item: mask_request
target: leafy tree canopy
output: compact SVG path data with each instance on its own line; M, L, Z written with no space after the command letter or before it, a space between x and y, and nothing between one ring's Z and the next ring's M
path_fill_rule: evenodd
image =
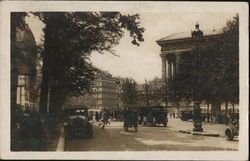
M177 94L183 99L194 99L194 95L200 99L210 103L216 99L220 101L229 101L237 103L239 98L239 18L237 14L233 19L234 20L229 20L223 28L223 32L220 38L214 40L209 42L203 43L192 53L188 53L182 54L179 67L180 71L177 75L175 79L176 83L172 84L171 89L177 91Z
M96 51L102 54L106 51L115 54L113 47L118 44L124 34L124 30L128 30L132 39L131 43L135 45L139 45L139 41L143 41L143 36L144 28L140 27L139 16L138 14L132 15L124 15L118 12L41 12L33 14L39 17L42 22L46 25L44 29L45 36L44 43L44 52L41 56L42 58L47 57L49 71L52 79L63 81L62 83L67 90L66 91L76 94L82 94L86 91L90 90L94 77L94 73L96 70L88 59L91 53Z

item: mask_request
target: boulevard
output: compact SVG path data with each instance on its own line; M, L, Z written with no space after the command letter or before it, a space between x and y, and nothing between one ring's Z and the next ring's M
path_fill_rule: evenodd
M226 151L233 151L238 150L239 142L237 137L234 141L227 141L223 135L223 131L226 125L220 124L203 124L204 130L213 130L221 135L218 137L201 136L183 133L179 132L180 129L192 128L192 122L185 122L178 119L169 119L169 124L166 128L161 125L154 127L144 126L140 125L138 131L139 132L134 132L134 128L130 128L128 132L125 132L123 128L123 122L113 121L103 129L98 124L98 122L94 122L94 131L93 138L90 139L82 137L75 137L71 139L65 139L65 151L178 151Z

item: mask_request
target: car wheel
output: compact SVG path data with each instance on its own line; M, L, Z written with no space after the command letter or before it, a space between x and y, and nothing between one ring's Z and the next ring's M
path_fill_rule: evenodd
M226 138L228 141L232 141L234 137L234 133L233 132L230 128L227 128L225 131Z

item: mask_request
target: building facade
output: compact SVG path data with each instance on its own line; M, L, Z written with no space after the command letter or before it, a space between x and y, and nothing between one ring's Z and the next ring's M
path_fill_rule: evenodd
M101 72L101 73L97 75L97 79L96 79L94 88L93 89L93 94L92 94L94 98L96 103L94 109L106 109L113 110L118 109L119 105L119 92L118 79L114 77L112 77L112 75L107 72Z
M201 31L199 28L198 22L195 26L195 30L190 32L183 32L170 35L156 41L159 46L161 47L161 51L160 55L162 62L162 69L161 88L163 95L163 104L168 106L171 111L178 113L182 110L188 110L189 107L193 107L194 102L183 101L179 101L176 97L173 90L169 88L174 81L176 75L179 71L180 61L183 55L188 54L194 54L196 51L198 45L201 46L207 43L214 41L214 40L222 38L222 31L220 30ZM211 106L210 108L202 101L201 107L203 112L211 112ZM223 104L219 104L218 107L214 107L214 109L224 110ZM238 110L238 105L235 105L235 110Z
M17 87L16 100L16 104L21 105L22 111L29 107L29 110L34 112L38 112L39 94L37 83L37 73L38 59L36 53L36 48L37 46L32 32L25 20L26 15L25 13L23 14L19 14L21 15L19 27L16 27L15 34L16 38L15 39L16 41L14 45L15 45L16 49L16 61Z
M67 106L81 105L85 105L89 107L90 109L99 110L105 110L103 109L114 110L119 109L120 104L120 100L119 93L120 93L119 78L114 77L110 74L107 72L101 72L96 75L96 79L93 87L92 88L92 92L78 97L70 97L67 102Z

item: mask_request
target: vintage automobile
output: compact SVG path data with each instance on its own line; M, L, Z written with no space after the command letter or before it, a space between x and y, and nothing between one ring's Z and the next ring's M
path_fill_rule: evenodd
M79 108L74 108L69 110L65 110L65 113L67 117L66 121L64 122L64 126L67 139L68 138L72 138L76 136L83 136L88 138L92 138L93 136L93 124L90 120L89 122L88 113L88 108L84 107L77 107Z
M143 119L142 124L145 125L156 126L156 124L163 124L164 127L166 127L168 122L168 116L167 118L168 113L166 107L162 106L150 106L152 107L145 108L143 116Z
M124 120L124 130L127 131L128 131L128 128L134 128L135 132L139 131L138 130L138 115L136 111L132 109L126 109L128 110L124 110L123 114Z
M181 113L180 117L182 121L188 121L189 119L193 119L193 111L181 111Z
M230 123L229 121L229 126L226 128L225 133L226 138L228 141L232 141L234 138L234 137L239 135L239 114L237 113L232 115L231 114Z

